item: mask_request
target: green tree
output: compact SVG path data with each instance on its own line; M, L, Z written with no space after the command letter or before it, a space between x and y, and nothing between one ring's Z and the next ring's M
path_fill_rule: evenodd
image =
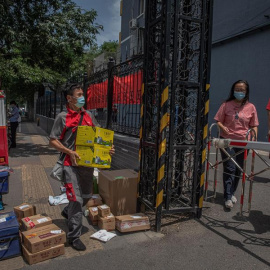
M101 52L101 53L106 52L116 52L119 45L118 41L112 41L110 40L109 42L105 42L100 46Z
M84 48L94 46L96 36L103 27L95 23L97 14L95 10L86 11L76 6L74 2L70 0L2 0L0 4L0 79L2 84L2 88L10 88L14 96L21 96L28 99L33 97L33 92L41 88L44 82L57 86L66 81L69 77L76 67L77 59L81 59L84 55Z

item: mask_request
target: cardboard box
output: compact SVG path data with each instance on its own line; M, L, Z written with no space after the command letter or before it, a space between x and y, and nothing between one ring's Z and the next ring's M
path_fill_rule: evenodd
M92 167L99 168L110 168L111 166L111 155L109 154L110 150L110 148L105 147L101 146L97 146L95 145L94 147L78 146L76 146L76 151L80 157L80 159L77 159L77 164L80 166Z
M22 221L22 230L26 231L34 228L38 228L47 225L52 224L52 219L50 217L46 217L39 214L38 215L22 218L21 223Z
M109 206L105 204L103 205L101 205L97 207L98 209L98 215L101 217L105 217L111 214L111 211Z
M33 264L47 260L64 254L65 252L65 248L64 244L61 244L39 252L35 253L34 254L29 252L24 245L22 245L22 249L24 257L26 260L30 265Z
M27 249L30 253L36 253L64 243L66 242L66 233L54 224L50 224L42 227L23 232L22 233L23 240L23 244Z
M85 146L94 146L94 144L96 144L107 147L111 148L113 144L114 131L109 130L98 127L84 126L79 126L78 129L76 139L76 145Z
M87 210L89 207L98 206L103 204L101 196L98 194L93 194L91 198L88 201L86 205Z
M89 217L92 223L92 225L96 226L97 224L98 226L98 208L96 207L91 207L87 208L89 209Z
M99 217L98 221L98 225L99 229L103 229L109 231L114 231L115 229L115 217L111 214L105 217L100 217L99 215L98 219Z
M105 170L99 172L99 193L104 201L110 208L112 213L117 216L136 213L137 201L137 187L138 175L135 171L128 169L123 170L115 170L109 171Z
M116 229L121 232L131 232L135 231L146 230L150 229L150 224L149 219L146 215L139 213L138 214L130 215L117 216L115 217L116 221Z
M36 215L36 210L35 206L25 203L22 204L18 206L14 207L14 211L19 222L21 222L21 220L22 218Z

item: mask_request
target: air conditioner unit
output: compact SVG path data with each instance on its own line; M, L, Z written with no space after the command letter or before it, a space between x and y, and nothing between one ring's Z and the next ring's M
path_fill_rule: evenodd
M129 25L130 29L138 28L137 27L137 20L136 19L132 19L129 21Z

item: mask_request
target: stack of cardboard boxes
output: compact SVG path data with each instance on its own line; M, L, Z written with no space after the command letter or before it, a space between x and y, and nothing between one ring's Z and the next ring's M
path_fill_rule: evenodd
M50 217L46 217L36 213L35 207L29 204L24 204L14 207L14 211L20 224L21 232L22 251L25 258L29 264L33 264L55 257L62 255L65 253L64 245L66 241L66 236L65 232L55 225Z
M109 231L114 231L115 229L115 218L114 216L111 212L110 207L105 204L104 204L97 207L98 209L98 225L99 229L101 229Z
M103 229L110 231L116 229L121 232L130 232L150 229L150 223L148 217L140 213L136 213L137 201L137 187L138 175L135 171L127 169L128 170L100 171L99 176L99 181L98 185L99 189L99 194L94 194L87 204L86 206L89 211L89 217L93 225L98 225L99 229ZM104 201L105 205L102 205Z

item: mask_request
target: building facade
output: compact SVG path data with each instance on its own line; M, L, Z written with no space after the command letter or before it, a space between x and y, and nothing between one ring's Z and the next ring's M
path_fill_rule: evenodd
M143 53L144 38L145 14L145 0L121 0L120 4L121 26L121 31L119 34L120 56L120 62L123 62L135 56Z

